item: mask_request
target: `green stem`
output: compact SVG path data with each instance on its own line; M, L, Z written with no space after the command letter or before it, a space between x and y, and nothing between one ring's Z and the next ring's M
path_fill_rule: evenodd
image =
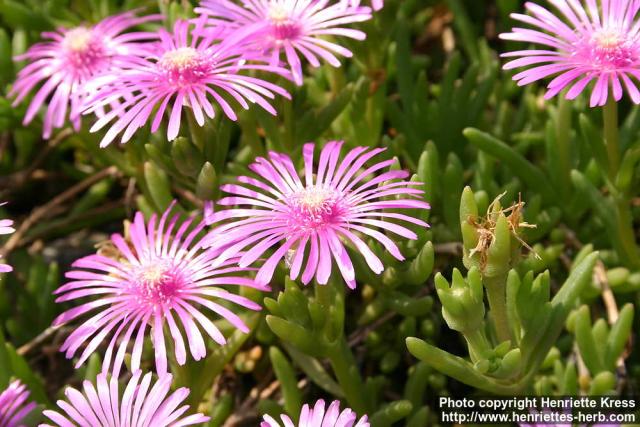
M345 395L347 401L354 411L359 414L369 413L369 406L366 398L365 387L356 362L344 336L329 350L329 359L337 380Z
M624 253L622 254L628 263L637 268L640 264L640 258L637 245L635 239L635 235L633 227L633 220L631 212L629 200L621 195L616 196L616 226L620 247Z
M615 187L620 166L620 157L618 115L618 111L617 102L610 96L603 109L604 135L604 140L607 150L609 169L609 185L613 187L611 192L614 198L616 209L616 229L619 246L623 253L621 254L627 263L637 266L639 262L639 255L637 245L634 237L633 222L630 207L630 201L625 195L620 193Z
M242 130L242 141L246 143L251 149L253 156L263 155L265 151L263 144L257 131L259 125L255 117L254 109L250 109L245 112L244 119L241 119L240 123Z
M343 91L346 84L346 80L343 69L342 67L330 67L330 80L332 91L333 96L337 96Z
M186 114L188 126L192 143L201 150L203 151L205 143L204 138L204 129L196 122L195 118L191 112L187 110Z
M464 337L467 342L470 356L472 361L475 362L487 357L487 352L491 350L491 347L488 341L486 336L483 331L482 326L472 331L463 332Z
M492 319L499 343L511 339L506 306L506 278L501 276L489 278L487 277L483 278L487 293L490 309L490 315Z
M331 278L330 282L324 285L318 284L316 281L314 286L315 296L317 302L324 306L328 310L333 300L332 296L333 292Z
M296 119L293 104L294 103L296 86L293 82L289 82L283 79L283 87L294 97L290 100L283 100L282 111L282 115L284 123L284 134L285 142L284 140L285 149L291 151L295 149L296 143L295 136L296 132L295 128L296 124Z
M620 162L619 134L618 123L618 108L617 103L613 97L609 97L607 102L603 108L604 136L604 144L605 144L608 157L609 171L609 179L614 182L619 168Z
M571 164L570 147L571 113L571 104L563 95L559 98L556 134L556 139L558 154L558 162L560 167L561 181L560 193L564 197L568 196L569 190Z

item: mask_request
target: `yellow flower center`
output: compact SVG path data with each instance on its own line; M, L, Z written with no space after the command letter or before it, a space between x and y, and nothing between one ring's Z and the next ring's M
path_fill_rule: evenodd
M270 7L268 14L269 19L271 20L273 24L286 24L289 20L289 15L286 10L283 6L278 4L275 4Z
M312 187L305 189L298 193L296 199L300 207L310 212L316 212L321 210L326 207L327 202L331 200L333 195L332 191L321 188Z
M149 290L155 289L162 286L167 277L167 271L165 266L160 264L155 264L144 268L139 274L139 278L145 285Z
M66 32L63 42L64 47L69 50L75 52L85 52L90 48L93 36L93 34L91 30L84 27L79 27Z
M621 45L624 41L624 37L617 31L608 29L604 29L594 34L594 39L597 45L602 49L612 49L616 48Z
M194 48L188 47L182 47L180 48L166 52L161 58L159 62L162 67L168 69L179 71L183 71L191 68L199 64L200 55Z

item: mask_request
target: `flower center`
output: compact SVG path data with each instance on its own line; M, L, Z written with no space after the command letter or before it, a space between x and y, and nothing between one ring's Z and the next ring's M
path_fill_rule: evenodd
M309 187L292 194L289 199L289 204L291 211L291 219L290 224L293 228L310 230L318 228L333 222L341 215L341 196L335 190L318 187Z
M180 277L171 266L164 262L159 261L150 265L142 266L134 273L134 280L136 287L135 291L138 295L141 301L156 308L160 308L166 303L170 302L173 297L182 286L182 281Z
M191 47L183 47L165 52L158 62L158 66L162 71L170 84L181 87L193 84L199 81L206 75L210 68L210 61L203 55L195 49Z
M90 48L93 37L91 30L83 27L78 27L67 32L64 38L63 43L66 49L75 52L86 52Z
M637 43L619 30L603 28L593 34L588 43L589 57L592 63L600 68L612 69L631 66L640 59L639 51L635 46Z
M62 44L64 51L65 60L70 63L77 69L84 70L88 72L97 67L107 56L106 49L100 38L96 36L92 30L84 27L78 27L66 32Z
M618 47L625 39L618 33L614 31L610 30L602 30L594 35L594 40L599 47L603 49L614 49Z
M169 51L164 54L160 60L160 65L164 68L179 71L183 71L191 68L197 65L200 55L194 48L188 47L182 47L175 50Z
M293 39L300 35L300 26L291 18L289 13L284 6L277 4L272 4L268 12L268 18L271 24L271 32L273 37L278 41Z

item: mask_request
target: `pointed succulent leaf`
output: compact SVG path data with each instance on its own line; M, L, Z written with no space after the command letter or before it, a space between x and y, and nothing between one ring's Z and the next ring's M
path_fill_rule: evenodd
M197 176L195 192L197 197L201 200L206 201L211 201L217 199L218 189L218 178L214 166L209 162L205 162Z
M409 400L401 400L387 404L371 415L370 420L371 424L375 426L386 427L390 427L395 423L407 417L411 413L413 406Z
M626 304L619 313L619 317L612 327L606 342L606 347L604 360L606 368L613 371L619 358L628 342L632 331L634 314L634 308L632 304Z
M465 333L469 333L482 328L485 312L485 308L482 296L482 290L477 287L482 284L476 269L469 273L470 279L465 279L458 269L454 269L453 274L453 283L451 287L445 278L439 273L435 279L437 293L442 305L442 314L450 328Z
M592 378L589 390L589 395L594 396L599 396L611 394L611 392L615 389L616 383L616 375L608 371L603 371L596 375Z
M267 323L273 332L281 339L292 344L304 352L317 357L323 357L325 350L322 344L312 332L299 325L278 317L269 314L266 318Z
M287 413L292 414L294 421L298 421L297 416L300 412L302 405L302 397L298 387L296 375L294 370L284 354L276 347L269 348L269 355L276 377L280 384L284 400L284 407Z

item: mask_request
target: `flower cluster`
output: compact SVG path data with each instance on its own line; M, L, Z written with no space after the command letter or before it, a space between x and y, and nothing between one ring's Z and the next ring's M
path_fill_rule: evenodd
M293 278L327 284L334 266L351 289L356 287L355 270L347 247L359 252L373 272L380 274L384 268L380 255L368 247L367 238L377 241L396 259L403 260L399 246L387 233L414 240L418 237L408 226L427 227L426 222L401 212L405 209L429 209L416 182L408 181L408 172L390 169L395 160L386 158L368 166L368 162L385 151L381 148L354 147L342 156L343 141L326 143L316 161L313 142L303 146L304 174L299 175L293 160L287 154L270 152L267 159L260 157L249 167L258 177L240 176L237 183L221 187L229 195L218 202L228 209L206 213L203 220L183 216L172 203L161 215L152 215L147 221L139 211L121 234L116 233L93 254L77 259L65 276L69 280L55 291L58 303L78 302L53 320L54 327L80 321L60 347L69 359L77 356L77 369L103 344L102 369L95 382L84 381L82 391L68 387L65 400L58 401L59 411L48 410L43 413L54 425L191 425L209 421L201 414L184 417L189 390L181 387L171 394L170 360L179 365L206 357L211 341L223 346L227 342L219 322L226 322L239 331L249 332L246 319L232 308L261 310L248 290L268 291L276 268L284 258ZM374 0L369 8L356 0L202 0L196 20L177 20L170 31L155 26L162 16L138 16L134 11L106 19L93 26L86 25L42 34L48 41L36 44L17 59L29 61L10 91L17 105L33 93L23 122L30 123L45 104L43 131L45 139L68 121L78 130L82 115L96 115L91 133L106 129L100 145L129 141L139 129L149 124L154 133L166 122L168 141L178 137L185 114L201 127L220 110L229 120L237 120L237 110L256 105L275 116L274 99L291 95L274 79L285 78L303 84L303 60L315 68L323 61L339 67L339 56L352 57L352 52L328 39L345 37L362 41L366 33L349 26L371 19L373 11L382 8L382 0ZM322 399L312 409L306 404L300 416L302 425L336 427L369 427L366 415L358 421L354 412L334 402L326 409ZM22 406L29 393L17 382L0 396L0 425L10 425L34 409L35 404ZM144 373L143 349L149 338L154 351L157 381L152 385L152 373ZM118 380L125 362L132 376L121 394ZM0 235L13 232L11 220L0 220ZM265 416L263 426L277 426L275 419ZM291 425L290 417L282 415L284 425ZM0 265L0 273L12 270L9 266Z
M210 418L200 413L189 415L188 387L173 387L172 370L189 378L200 366L183 366L207 358L215 345L225 346L232 330L236 344L220 359L224 362L243 343L234 336L250 332L253 318L281 337L290 332L302 349L328 361L345 396L359 412L375 402L359 391L357 371L332 355L349 356L351 341L344 336L345 311L335 313L326 288L317 288L316 302L290 298L295 309L279 303L300 290L287 281L282 299L267 301L273 316L259 318L259 299L285 271L292 281L328 285L332 278L352 289L363 284L360 265L381 276L387 262L404 261L404 240L415 240L427 225L422 214L431 207L424 199L423 186L381 147L352 146L341 140L303 144L300 156L271 150L277 141L269 141L267 154L249 163L247 175L223 177L222 199L208 203L203 216L188 216L173 203L161 213L146 216L139 212L93 254L75 260L55 294L56 302L66 306L50 327L74 326L59 349L80 369L97 351L103 367L94 381L83 381L81 389L67 388L56 409L41 413L56 426L185 426L207 423ZM109 17L98 23L42 33L43 40L15 59L27 62L9 91L16 105L28 100L23 124L33 122L41 111L44 138L68 123L78 132L85 116L96 116L89 132L103 132L99 146L128 142L144 127L155 133L162 128L169 142L178 138L186 124L203 127L209 118L237 121L241 111L255 108L275 116L281 98L292 99L286 86L303 85L305 65L316 68L325 63L337 67L354 52L339 43L365 40L365 22L384 6L381 0L200 0L193 19L171 21L171 28L160 28L161 15L141 16L140 10ZM406 344L426 361L435 354L434 367L473 381L501 391L527 386L541 362L518 343L535 335L531 345L544 357L579 294L590 283L597 254L587 255L567 280L565 297L549 301L549 283L511 274L514 236L521 203L508 218L499 207L491 227L476 230L476 197L465 189L460 207L473 233L462 224L464 265L483 244L496 252L483 269L471 268L466 279L454 268L452 286L440 275L434 280L448 326L466 335L471 363L411 338ZM611 107L627 93L633 102L640 105L640 0L548 0L558 13L527 1L527 13L511 15L526 26L501 35L503 40L537 44L544 47L504 53L506 70L528 67L512 77L522 86L550 77L545 99L561 94L573 100L591 86L590 105ZM291 415L301 427L369 427L368 415L321 400L303 406L299 414L263 415L261 427L295 427ZM22 427L36 410L25 385L15 380L0 395L0 427ZM532 326L539 307L551 308L563 306L542 335ZM618 177L617 132L604 132L613 178ZM620 354L607 350L601 359L583 361L594 373L616 364ZM622 320L603 333L608 346L623 352ZM15 232L12 220L0 219L0 236ZM406 306L399 297L394 305L380 292L381 307ZM389 276L413 276L411 267L387 272ZM194 390L214 399L217 393L200 384ZM491 319L485 320L484 291L491 307ZM617 117L611 110L605 116L605 131ZM504 283L519 294L505 300ZM336 293L340 310L349 301ZM414 330L418 315L411 313L409 325ZM11 362L20 361L20 351L11 352ZM609 193L625 195L623 189L612 186ZM420 424L417 407L410 425ZM633 323L625 308L619 317ZM405 285L394 277L388 287ZM582 177L569 168L565 177ZM638 159L621 163L632 169ZM13 269L0 263L0 274ZM206 362L218 362L216 351ZM286 398L285 382L277 379ZM349 379L357 386L343 387Z
M302 84L302 57L314 68L323 60L334 66L341 65L336 56L352 57L351 51L329 40L326 36L339 36L361 40L366 37L365 32L345 26L371 19L371 8L352 0L242 0L240 5L230 0L203 1L195 10L200 16L192 21L177 21L171 31L157 29L153 31L130 30L160 19L158 15L138 17L132 12L108 18L93 26L85 25L44 33L45 42L38 43L15 59L30 61L21 71L9 95L15 97L15 106L34 92L24 119L25 124L32 121L42 106L48 104L43 123L43 136L48 138L69 119L76 130L80 127L82 115L94 114L98 119L91 128L92 132L109 127L100 145L105 147L119 136L122 143L129 141L137 130L149 124L152 132L156 132L167 117L167 138L172 141L179 134L182 114L186 108L200 126L204 125L205 116L213 117L219 107L230 120L236 120L238 107L246 110L254 103L275 116L276 111L271 104L276 94L289 98L286 90L267 79L268 75L294 79L297 84ZM374 9L382 7L381 0L374 0Z
M199 36L192 31L196 26L186 21L178 21L174 26L173 34L161 29L158 33L160 41L154 45L146 57L136 59L120 72L95 79L92 84L98 87L85 113L97 112L116 101L122 101L93 125L90 131L96 131L114 121L101 142L101 147L109 144L122 132L121 143L127 142L139 128L151 121L151 132L157 131L165 114L169 116L167 138L172 141L179 133L183 107L189 107L197 123L203 127L206 116L213 118L215 113L211 100L215 101L229 119L236 120L236 114L224 95L229 97L245 109L251 104L257 104L272 114L277 114L267 99L273 99L276 93L289 98L287 91L265 80L241 74L240 71L263 70L287 76L287 71L275 65L265 65L260 58L252 57L253 61L245 63L248 59L242 48L242 32L228 36L221 41L209 36ZM169 104L171 111L167 113Z

